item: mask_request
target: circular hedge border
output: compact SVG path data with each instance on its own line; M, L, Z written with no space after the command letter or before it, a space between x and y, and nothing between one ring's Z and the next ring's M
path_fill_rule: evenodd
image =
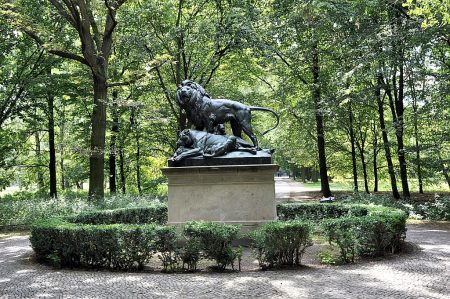
M55 218L36 222L32 227L30 241L39 260L51 260L56 266L69 267L97 267L119 269L142 269L154 254L158 253L165 270L177 270L181 269L194 270L200 257L216 260L218 269L222 270L230 264L233 268L235 260L240 260L242 250L233 248L232 243L238 236L239 227L208 222L191 222L185 226L180 237L174 226L164 225L167 221L167 206L161 202L148 207L132 208L89 212L67 217ZM339 247L341 260L345 262L353 262L355 257L361 255L379 256L389 252L395 252L405 238L407 214L402 210L372 205L350 204L278 204L277 209L279 220L264 225L249 235L256 256L263 268L277 266L299 264L305 248L312 245L312 234L316 232L333 244Z

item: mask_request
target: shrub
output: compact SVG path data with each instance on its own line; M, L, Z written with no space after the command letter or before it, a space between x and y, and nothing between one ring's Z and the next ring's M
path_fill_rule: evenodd
M109 210L101 210L84 212L70 218L70 221L75 223L94 224L110 224L119 223L128 224L151 223L156 223L163 224L167 222L167 204L156 202L151 205L144 207L137 207Z
M163 271L172 271L177 270L178 266L179 254L179 249L177 245L177 239L176 228L173 226L158 226L155 231L155 250L159 253L159 257L162 262L163 266Z
M344 218L332 219L328 219L324 220L321 224L322 229L324 234L327 238L330 244L335 243L339 247L342 261L347 262L345 263L354 262L355 257L357 244L356 230L357 224L359 219L355 217L346 217Z
M200 258L201 245L199 240L195 238L191 238L193 239L186 239L184 246L182 246L179 250L179 256L182 262L182 268L185 270L190 271L194 271L197 269L197 265Z
M330 244L335 244L339 247L342 261L345 262L353 262L356 254L362 255L379 256L383 255L387 252L394 252L399 248L400 244L405 238L407 214L401 210L377 206L367 206L369 211L369 216L357 217L354 216L335 219L326 219L321 224L322 231L328 240Z
M312 245L311 237L313 226L311 222L307 221L303 221L291 220L293 221L267 223L260 228L250 234L255 254L262 268L267 268L285 265L300 265L302 256L306 248Z
M106 197L102 202L89 201L86 193L65 194L56 199L51 199L45 196L39 197L37 193L23 192L12 195L7 195L0 198L0 229L16 228L29 229L32 223L41 220L55 217L71 215L71 214L95 210L138 207L156 206L163 206L166 204L153 197L143 196L119 195ZM167 212L164 212L159 218L167 217ZM163 213L162 207L160 212Z
M429 202L421 204L417 204L412 207L412 210L416 213L422 216L427 219L441 221L450 221L450 197L446 197L442 198L437 197L433 202Z
M215 260L216 262L217 269L222 271L230 264L234 270L234 263L236 259L240 259L240 251L232 248L232 243L237 237L240 227L235 225L224 225L211 222L197 221L187 223L183 230L183 235L191 242L198 242L202 251L204 257L210 259Z
M107 267L127 270L133 268L142 269L144 265L151 257L155 249L155 237L158 226L154 224L138 225L115 224L103 225L78 224L70 223L62 219L52 219L36 223L32 228L30 240L34 251L39 259L49 259L57 262L60 266L67 267L76 267L80 266L97 267Z
M317 221L328 218L337 218L347 216L362 216L367 215L367 208L361 206L355 205L329 204L318 203L304 204L298 204L292 203L290 204L281 204L277 205L277 212L279 220L285 221L290 220L300 219Z

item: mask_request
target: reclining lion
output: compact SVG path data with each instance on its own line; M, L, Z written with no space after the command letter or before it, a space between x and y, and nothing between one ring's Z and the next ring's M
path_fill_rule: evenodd
M177 143L178 148L171 160L176 161L177 162L189 157L202 156L206 158L224 155L232 151L242 151L256 154L257 152L255 148L244 140L235 136L219 135L211 134L204 131L185 129L180 134Z
M211 99L202 86L190 80L184 80L177 90L176 96L178 104L186 111L187 117L193 124L197 130L202 131L205 127L209 133L213 133L218 125L222 124L229 121L234 135L240 138L242 137L242 130L250 138L253 143L254 147L258 148L258 142L251 125L251 111L257 110L270 112L274 114L277 120L276 125L263 133L263 135L277 127L279 123L279 116L271 109L260 107L251 107L238 102L224 99Z

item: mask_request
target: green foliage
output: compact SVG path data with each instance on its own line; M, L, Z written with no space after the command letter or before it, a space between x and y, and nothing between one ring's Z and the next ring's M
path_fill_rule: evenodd
M153 223L163 224L167 222L167 207L166 203L156 202L149 206L141 207L124 208L122 209L106 210L90 211L79 214L71 218L71 222L89 224L112 224L117 223L130 224Z
M348 204L279 204L277 208L280 220L293 219L307 219L319 222L323 236L327 239L329 243L335 245L339 248L341 260L346 263L353 262L357 255L381 256L388 252L395 252L405 238L407 213L399 209L376 205Z
M387 252L395 252L405 238L407 214L401 210L376 206L368 206L369 212L369 216L356 217L352 216L334 219L327 219L321 222L321 226L323 233L331 244L334 243L339 247L342 261L347 263L353 262L356 255L382 256Z
M97 212L91 210L142 207L148 207L146 216L141 214L138 210L131 209L129 213L113 212L116 217L133 218L148 217L148 220L154 219L162 223L167 215L167 210L165 204L154 198L147 196L120 195L107 197L103 202L95 202L89 201L85 193L80 193L68 194L57 199L51 199L44 196L36 198L34 193L22 192L17 196L7 196L0 198L0 225L6 228L9 226L15 226L27 229L34 222L38 220L59 216L65 216L85 211L90 213L80 215L79 217L87 217L96 218ZM99 222L105 216L98 215Z
M354 205L330 204L310 203L312 204L297 204L294 203L290 204L277 204L277 212L279 219L283 221L288 220L301 219L318 221L327 218L337 218L347 216L362 216L367 215L367 208L362 206Z
M334 252L327 250L323 250L318 253L318 257L320 260L320 261L322 264L333 265L337 263L336 254L335 256Z
M179 256L182 262L182 267L188 271L193 271L197 270L197 264L200 259L201 255L201 244L199 239L195 238L189 238L185 240L185 242L184 246L179 249Z
M30 241L33 249L39 259L44 260L48 258L63 267L77 267L81 266L96 267L102 267L127 270L133 268L142 269L145 263L150 259L155 248L154 242L157 225L153 224L137 225L114 224L106 225L74 224L62 219L57 218L48 220L41 221L32 226Z
M288 265L300 265L302 256L307 247L312 245L311 237L313 229L313 223L306 221L291 220L293 221L279 222L274 222L263 225L262 227L251 233L252 244L256 256L259 262L260 267L265 268Z
M414 218L434 220L449 221L450 219L450 197L437 197L433 200L428 202L404 201L400 200L395 200L386 195L376 195L359 192L341 199L343 203L373 204L386 207L390 207L402 210L407 213L410 217Z
M230 264L234 270L234 261L240 257L240 251L233 249L232 243L237 237L239 230L239 226L233 225L224 225L211 222L197 221L187 223L183 230L183 235L189 240L196 240L200 245L204 257L216 261L217 270L224 270Z
M161 226L156 229L156 236L155 242L156 246L155 248L158 253L163 265L163 271L173 271L178 269L179 251L177 244L177 239L176 228L173 226Z
M419 216L426 219L442 221L450 221L450 197L444 197L442 198L437 198L433 201L420 204L421 203L417 203L413 205L407 205L410 209L410 214L414 214L415 216Z
M356 251L357 242L355 229L357 225L359 219L355 217L344 217L346 218L330 219L324 220L321 224L322 229L325 235L330 243L336 243L340 250L341 258L346 263L350 262L354 262Z

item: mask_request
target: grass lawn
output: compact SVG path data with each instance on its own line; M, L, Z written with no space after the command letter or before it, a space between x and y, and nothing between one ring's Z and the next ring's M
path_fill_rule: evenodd
M335 180L330 182L330 189L333 191L352 191L353 181L351 180ZM450 191L447 184L442 182L436 184L428 183L424 184L424 192L448 192ZM307 191L321 191L320 181L318 182L310 182L302 183ZM391 188L390 183L386 181L380 181L378 187L379 191L383 191L390 192ZM418 192L418 181L414 179L409 179L409 184L410 192ZM358 186L360 191L364 191L364 183L362 180L358 180ZM373 192L373 184L369 183L369 190ZM400 192L402 191L400 181L397 186Z

